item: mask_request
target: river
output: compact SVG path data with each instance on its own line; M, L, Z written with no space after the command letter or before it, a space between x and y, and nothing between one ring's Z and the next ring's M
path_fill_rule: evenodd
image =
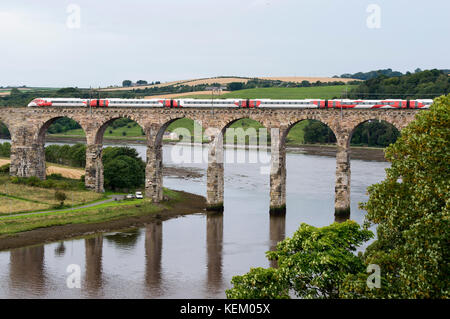
M104 234L99 234L66 241L0 252L0 298L224 298L232 277L248 272L251 267L267 267L271 265L265 257L265 252L273 248L278 241L293 234L302 222L317 226L326 226L334 221L334 189L336 161L334 157L303 154L299 152L288 152L287 157L287 211L285 217L270 217L269 212L269 185L268 164L269 154L256 150L236 150L227 148L225 152L225 209L222 215L196 214L166 221L160 224L150 224L145 227ZM186 178L171 176L164 177L164 186L206 196L206 163L178 163L181 157L173 154L188 154L192 151L198 155L206 152L206 148L185 146L165 145L163 149L164 165L188 168L200 173L202 177ZM367 200L366 187L382 180L389 163L363 160L351 160L351 219L363 223L365 212L358 209L358 203ZM81 270L81 288L67 288L68 265L74 265ZM260 163L236 163L240 157L261 159ZM145 160L145 146L133 145L141 155ZM234 157L234 163L229 162Z

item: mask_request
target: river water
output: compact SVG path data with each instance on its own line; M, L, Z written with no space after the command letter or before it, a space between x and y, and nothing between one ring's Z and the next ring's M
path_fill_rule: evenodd
M334 189L336 161L334 157L309 155L291 151L287 155L287 211L285 217L270 217L269 212L269 185L268 164L269 155L266 151L226 149L225 153L225 209L223 215L196 214L149 225L142 228L89 236L84 238L0 252L0 298L224 298L232 277L248 272L251 267L267 267L271 265L265 257L265 252L273 248L277 242L292 235L302 222L317 226L326 226L334 221ZM163 149L164 164L168 166L190 168L204 175L196 178L165 177L163 186L206 196L206 162L186 163L186 158L194 159L206 154L206 147L165 145ZM372 161L351 160L351 219L362 224L365 212L358 209L358 202L367 201L366 190L367 186L382 180L389 163ZM79 269L81 274L80 288L68 288L67 280L74 269ZM141 156L145 160L145 146L133 145ZM255 158L259 159L258 163L247 163ZM237 163L244 158L246 163ZM75 266L68 272L69 265ZM185 159L184 163L179 163L181 158Z

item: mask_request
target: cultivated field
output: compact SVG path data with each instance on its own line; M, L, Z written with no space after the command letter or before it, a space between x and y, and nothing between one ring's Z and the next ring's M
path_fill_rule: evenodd
M46 171L47 175L54 174L60 174L64 177L74 179L80 179L82 175L85 175L85 171L83 169L71 168L57 165L53 164L47 164L47 166ZM0 159L0 166L2 166L10 163L10 160L6 159Z
M144 98L149 99L153 99L157 98L168 99L177 97L185 97L193 95L200 96L206 96L203 98L206 98L212 96L217 96L219 92L207 91L193 91L195 92L177 93L169 94L157 95L147 96ZM227 93L229 93L229 91L222 91L220 95Z

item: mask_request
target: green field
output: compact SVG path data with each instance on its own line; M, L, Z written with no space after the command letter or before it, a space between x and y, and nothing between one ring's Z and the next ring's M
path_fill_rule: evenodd
M223 94L219 96L214 96L214 99L220 98L221 99L229 98L252 99L260 98L261 99L305 99L310 98L325 99L340 98L345 93L346 89L349 91L356 86L348 85L346 86L343 85L339 86L327 86L311 87L289 88L258 88L241 90ZM191 98L205 99L212 98L204 95L191 95L189 96L184 96L181 98Z

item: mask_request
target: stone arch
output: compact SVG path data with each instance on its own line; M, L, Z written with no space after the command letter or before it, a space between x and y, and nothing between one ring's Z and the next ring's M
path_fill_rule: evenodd
M87 136L87 129L78 118L72 116L68 114L62 114L60 115L56 115L46 119L43 123L40 124L35 137L35 140L37 144L44 144L45 142L45 135L52 124L59 119L64 118L68 118L76 122L80 125L86 136Z
M124 113L126 114L115 114L112 116L107 117L109 118L104 119L102 123L100 123L94 134L94 144L103 144L103 141L104 135L108 126L118 119L125 118L129 119L138 124L145 134L146 132L145 127L145 123L142 122L142 119L138 119L134 114L130 114Z
M252 121L257 122L262 126L268 128L266 121L265 120L258 117L251 114L247 114L243 115L242 114L240 115L234 116L226 121L221 123L220 132L225 135L226 130L231 127L234 123L238 122L238 121L247 119Z
M356 121L353 122L351 127L349 131L350 134L349 139L351 139L353 133L356 128L360 125L364 123L372 120L375 121L383 121L393 126L400 132L402 128L403 128L409 123L408 118L404 118L399 115L397 117L396 115L392 116L392 114L379 114L381 113L375 114L370 113L366 114L362 114L358 117Z
M281 138L281 143L286 144L287 140L287 137L291 131L293 127L302 122L307 121L316 121L321 123L325 125L333 133L336 140L338 139L338 134L336 134L336 130L333 124L327 121L326 121L319 117L313 116L304 116L306 117L297 118L292 120L288 122L285 129L283 130Z
M86 129L80 122L76 117L73 117L65 113L61 114L48 117L42 122L39 124L37 132L35 134L34 139L33 148L35 148L36 155L36 176L42 179L46 179L46 169L45 146L45 140L46 134L50 126L59 119L64 118L68 118L78 123L85 133L86 136ZM87 138L85 135L85 139Z
M204 128L202 124L203 123L200 123L192 117L185 114L179 114L181 115L171 116L171 117L164 120L163 124L159 126L156 130L156 133L154 143L157 145L162 145L163 140L163 136L166 131L171 124L179 120L181 120L186 119L198 124L202 129L203 132Z

